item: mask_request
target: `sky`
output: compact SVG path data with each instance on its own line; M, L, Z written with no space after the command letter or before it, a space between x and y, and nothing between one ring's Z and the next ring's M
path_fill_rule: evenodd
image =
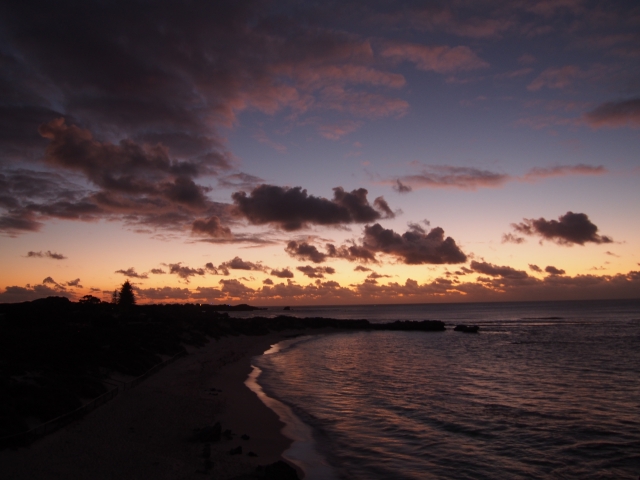
M0 302L21 302L56 294L76 301L87 294L109 301L113 291L129 279L140 303L247 303L264 306L640 298L640 4L628 1L550 0L415 1L334 1L42 2L2 1L0 20Z

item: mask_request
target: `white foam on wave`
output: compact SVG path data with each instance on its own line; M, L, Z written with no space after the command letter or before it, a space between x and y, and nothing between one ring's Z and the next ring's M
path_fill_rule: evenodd
M248 388L252 390L265 405L277 414L279 418L285 425L282 430L283 434L293 442L289 449L284 452L283 457L303 470L306 480L337 480L337 477L331 468L317 450L312 428L306 424L292 411L290 407L267 395L257 381L262 371L259 367L252 365L252 371L245 382ZM264 354L271 354L279 352L281 347L276 344Z

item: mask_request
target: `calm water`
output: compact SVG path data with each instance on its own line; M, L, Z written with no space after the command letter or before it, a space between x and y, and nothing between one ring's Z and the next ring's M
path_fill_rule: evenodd
M448 324L473 323L482 326L479 335L454 332L360 332L300 337L283 342L268 354L253 359L261 371L257 381L267 394L289 411L282 414L290 425L300 420L313 432L295 446L294 459L306 456L315 460L305 463L310 478L379 479L528 479L549 478L638 479L640 475L640 301L611 301L607 302L570 302L342 307L295 309L290 314L344 318L367 318L372 321L404 319L441 319Z

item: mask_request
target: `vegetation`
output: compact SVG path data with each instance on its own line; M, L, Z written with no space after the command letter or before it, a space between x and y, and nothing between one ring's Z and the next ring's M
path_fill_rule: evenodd
M135 297L132 286L128 280L123 283L123 284L120 290L117 301L118 305L122 308L129 308L133 307L136 303Z

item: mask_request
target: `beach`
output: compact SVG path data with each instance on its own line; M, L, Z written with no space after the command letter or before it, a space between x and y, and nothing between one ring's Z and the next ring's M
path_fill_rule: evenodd
M27 448L0 450L0 468L3 479L138 479L142 478L171 479L203 478L203 474L220 479L230 479L255 472L257 466L275 463L292 442L280 432L283 426L275 413L265 406L244 383L251 371L251 358L262 353L287 336L285 332L260 336L227 336L217 340L211 339L204 348L188 348L188 355L168 365L133 389L120 393L111 401L78 421L36 441ZM230 429L233 437L211 443L193 440L193 436L202 428L212 426L219 421L223 431ZM228 452L240 446L243 453L232 455ZM248 456L249 451L258 456Z

